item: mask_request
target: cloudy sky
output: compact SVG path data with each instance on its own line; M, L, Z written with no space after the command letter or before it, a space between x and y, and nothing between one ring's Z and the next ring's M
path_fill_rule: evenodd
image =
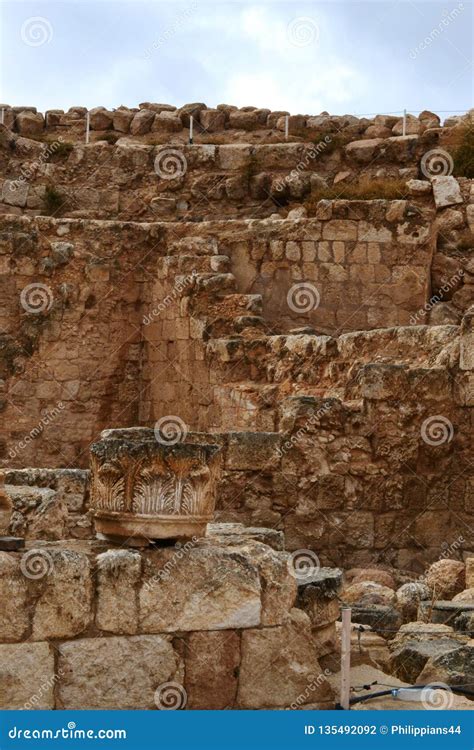
M116 107L120 105L137 106L142 100L178 104L201 100L209 106L226 103L288 110L293 113L366 113L429 109L437 111L464 110L473 106L472 31L472 2L434 2L409 0L357 2L351 0L311 3L280 0L218 2L154 0L117 0L31 2L0 0L1 21L1 102L14 105L36 105L40 111L50 108L66 109L72 105Z

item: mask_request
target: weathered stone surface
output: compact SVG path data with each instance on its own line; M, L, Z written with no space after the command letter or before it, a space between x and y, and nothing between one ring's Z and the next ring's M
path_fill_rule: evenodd
M160 685L167 682L183 683L183 668L181 660L168 639L157 635L81 639L60 644L58 667L60 678L58 689L59 708L75 710L80 709L119 709L123 710L136 709L156 709L155 692Z
M0 611L0 642L8 642L21 641L26 635L29 625L29 615L27 607L27 582L21 571L19 556L0 551L0 600L2 604Z
M280 442L280 436L275 433L230 433L228 447L226 458L226 468L234 470L262 470L266 468L270 469L278 465L280 458L279 450Z
M465 564L456 560L444 559L432 564L427 570L425 578L426 585L428 586L435 597L440 600L449 600L456 594L461 592L465 587Z
M44 117L39 113L25 111L16 115L16 125L20 134L28 137L38 135L44 130Z
M396 589L395 581L392 575L387 571L375 568L369 568L365 569L361 568L354 568L345 572L345 579L351 584L360 583L366 581L370 581L392 589Z
M396 605L401 614L403 622L412 622L416 619L419 603L420 601L429 599L431 594L429 587L425 584L421 582L409 582L401 586L396 592Z
M130 125L130 133L133 135L140 135L148 133L154 120L155 116L155 112L148 110L144 109L134 115L133 119Z
M463 201L458 181L452 176L440 176L432 178L432 185L434 198L437 208L442 208L448 206L462 203Z
M190 634L187 640L185 670L185 686L188 698L187 708L192 709L222 710L234 707L236 698L238 681L238 670L240 663L240 636L238 632L230 630L209 632L199 632Z
M47 488L6 485L5 489L11 499L13 507L10 529L12 534L19 535L29 539L36 539L59 540L66 536L68 513L65 503L59 498L54 490Z
M277 551L284 551L284 537L283 532L272 529L261 527L250 527L240 523L214 523L207 525L206 536L214 538L226 544L234 542L236 537L240 542L241 539L259 541Z
M369 580L353 583L344 589L341 597L349 604L357 603L361 606L378 605L393 605L396 599L394 590L387 587Z
M135 113L131 111L123 109L116 109L113 114L113 129L120 132L127 133L129 132L131 123L134 118Z
M261 589L258 571L245 554L232 550L191 546L188 550L183 549L182 558L178 557L176 550L168 549L149 553L144 564L145 576L139 596L139 624L141 631L150 633L198 630L214 630L252 627L261 623Z
M54 708L54 690L55 680L53 648L47 643L0 644L0 709L19 710L28 710L37 709L50 710Z
M474 613L474 604L469 602L459 601L456 602L452 601L422 601L419 606L418 615L418 620L429 621L435 624L445 624L454 625L459 616L465 613Z
M471 685L474 680L474 646L469 644L447 651L440 650L435 654L431 655L429 659L425 664L418 678L421 683L443 682L449 685Z
M440 656L451 652L460 648L460 644L456 641L448 638L439 638L431 640L407 640L400 646L392 651L390 659L390 667L392 673L399 678L413 684L417 683L424 684L421 678L421 674L428 661L432 659L436 659Z
M201 126L208 132L215 132L224 129L226 120L225 112L220 110L206 109L201 112L200 119Z
M112 126L113 120L113 113L101 107L97 107L89 110L90 122L90 126L91 130L106 130Z
M27 577L31 579L30 586L34 589L36 601L33 618L32 639L37 640L52 638L67 638L81 634L88 626L92 617L92 586L90 564L86 555L72 550L66 550L50 547L44 547L30 550L23 557L23 568Z
M465 580L467 588L474 588L474 557L468 557L465 562Z
M344 148L347 156L357 162L362 164L369 163L374 159L379 147L383 142L383 138L375 138L371 139L367 139L351 142Z
M293 610L286 623L275 628L246 630L242 634L242 660L239 677L238 703L241 708L260 708L287 707L296 702L308 703L315 700L332 700L332 690L323 676L320 682L313 691L309 688L322 673L317 660L317 654L312 643L309 618L302 611Z
M136 633L138 624L137 592L141 574L141 558L138 552L126 549L108 550L108 551L99 555L96 560L97 572L97 588L96 625L101 630L117 633Z

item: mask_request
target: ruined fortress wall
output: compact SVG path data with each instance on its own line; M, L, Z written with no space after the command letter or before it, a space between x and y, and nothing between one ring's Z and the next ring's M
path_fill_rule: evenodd
M333 218L329 204L326 218L291 222L231 222L224 227L218 222L198 225L122 224L20 217L4 219L1 235L3 360L3 463L11 465L85 465L87 444L104 427L153 422L165 414L179 413L195 429L240 427L223 419L219 401L223 399L221 373L214 377L208 354L209 340L221 334L205 332L211 313L191 311L192 297L203 293L208 307L211 297L221 305L215 316L232 319L232 305L246 301L248 293L263 292L264 334L306 324L328 331L404 323L424 304L429 288L429 267L433 243L429 225L420 225L419 216L396 227L388 220L400 210L397 202L375 205L373 214L363 213L363 218ZM303 282L318 295L318 305L307 313L298 314L298 298L287 304L293 285ZM195 275L212 285L196 292ZM343 206L334 212L337 217L345 210Z

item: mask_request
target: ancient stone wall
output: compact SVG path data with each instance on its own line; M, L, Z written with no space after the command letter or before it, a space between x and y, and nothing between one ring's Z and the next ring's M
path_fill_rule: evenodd
M245 530L215 526L206 539L188 541L185 545L152 550L110 549L102 542L70 542L31 545L19 553L0 552L0 590L4 604L0 616L0 708L17 709L139 709L184 708L188 709L333 708L335 696L317 659L335 647L338 605L322 596L317 616L295 608L298 583L283 549L281 535L270 531L262 543Z

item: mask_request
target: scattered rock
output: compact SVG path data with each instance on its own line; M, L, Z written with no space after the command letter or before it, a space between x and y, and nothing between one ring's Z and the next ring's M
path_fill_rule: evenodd
M465 586L465 564L456 560L444 559L436 562L431 565L426 573L425 580L426 584L434 596L439 600L450 600L456 594L464 590Z

